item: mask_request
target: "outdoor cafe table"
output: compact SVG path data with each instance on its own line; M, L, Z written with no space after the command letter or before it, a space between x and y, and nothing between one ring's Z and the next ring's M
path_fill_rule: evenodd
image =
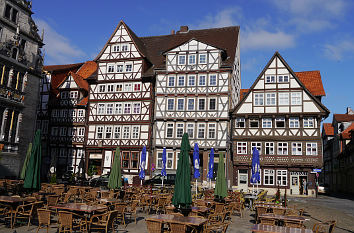
M59 204L54 206L50 206L50 208L60 209L65 210L77 212L83 212L88 214L92 214L93 212L101 210L105 210L106 208L107 207L97 206L90 206L85 204L73 203L68 203L64 204Z
M313 233L313 231L311 229L295 228L288 227L274 226L258 224L255 224L251 229L252 232L255 233Z
M206 213L211 209L207 207L200 207L192 206L191 208L192 212L199 213L203 214L201 215L206 215ZM173 210L176 208L173 206L166 206L166 209Z
M122 201L116 198L101 198L97 200L99 201L99 202L107 204L111 204L120 202Z
M244 199L247 200L248 200L249 205L249 209L252 209L253 211L253 203L255 199L256 201L257 196L250 194L246 194L245 196L244 194Z
M24 198L18 197L4 196L0 196L0 202L3 202L12 204L16 204L20 203L33 201L33 198Z
M186 225L191 226L197 228L203 228L200 226L202 226L207 223L207 219L205 219L197 217L193 217L187 216L189 217L175 215L167 214L162 214L160 215L155 215L151 217L147 218L147 220L159 221L163 223L177 223Z
M260 218L269 219L274 219L284 221L284 220L297 221L301 223L304 223L302 222L306 221L310 219L307 219L301 216L294 216L280 215L276 215L272 213L265 213L267 214L262 214L259 216Z

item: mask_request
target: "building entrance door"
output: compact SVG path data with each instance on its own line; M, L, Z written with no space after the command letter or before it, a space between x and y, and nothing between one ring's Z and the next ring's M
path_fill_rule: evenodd
M291 172L290 175L290 182L291 180L290 186L291 194L296 195L301 195L305 194L306 190L307 178L307 172Z
M291 182L291 187L290 185L291 193L291 194L295 195L299 195L300 193L299 178L299 176L297 175L292 175L290 176Z
M239 170L238 173L238 189L243 190L245 193L248 189L248 170Z

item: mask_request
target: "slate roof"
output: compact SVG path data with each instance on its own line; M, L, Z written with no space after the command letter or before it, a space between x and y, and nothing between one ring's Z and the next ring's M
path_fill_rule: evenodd
M296 75L300 80L306 87L311 93L312 95L317 96L325 96L325 93L322 82L320 71L316 70L317 71L308 71L298 72L294 72Z

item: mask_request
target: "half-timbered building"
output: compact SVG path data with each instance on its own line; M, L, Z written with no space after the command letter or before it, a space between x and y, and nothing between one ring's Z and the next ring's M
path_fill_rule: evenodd
M202 180L206 180L208 161L211 148L215 149L215 161L214 172L217 172L218 155L222 152L226 158L226 164L230 164L228 149L229 127L229 112L237 103L239 99L240 79L240 58L238 42L239 36L239 27L231 27L197 30L189 30L187 26L182 26L178 32L170 35L148 38L148 42L158 44L161 62L157 64L154 70L156 74L154 128L154 136L153 140L154 154L153 161L156 165L157 171L162 168L162 151L166 146L167 158L167 171L173 173L177 167L178 155L180 150L181 140L184 133L188 133L190 142L193 148L194 143L198 143L200 150L200 169L202 169Z
M120 147L122 162L122 172L127 177L131 177L138 174L140 153L143 147L146 145L149 158L152 130L153 86L151 79L142 77L143 72L153 64L147 59L147 55L145 47L143 43L125 23L121 21L99 54L95 59L98 65L97 77L89 80L90 86L88 116L88 127L86 147L88 161L87 165L89 170L96 169L98 174L109 172L113 160L116 147Z
M261 179L258 185L262 188L274 193L277 187L290 189L290 194L305 194L307 186L309 196L315 194L315 174L312 169L322 167L322 146L320 128L321 120L329 115L329 111L321 102L321 97L325 95L319 71L294 72L278 52L276 52L249 90L241 91L242 99L237 105L232 114L232 145L234 168L234 178L233 183L240 189L246 190L253 186L250 180L251 174L252 148L257 148L260 153L260 174Z
M63 65L45 66L44 68L48 80L50 80L50 90L48 104L47 115L49 115L48 130L48 137L43 139L49 146L45 152L48 158L50 166L55 167L58 178L65 173L77 173L85 166L79 167L81 160L85 158L85 151L84 147L86 127L86 117L88 98L88 92L89 86L86 79L96 73L97 67L96 63L92 61L75 64ZM47 127L45 120L41 123L42 127ZM42 92L42 99L46 98L46 92Z

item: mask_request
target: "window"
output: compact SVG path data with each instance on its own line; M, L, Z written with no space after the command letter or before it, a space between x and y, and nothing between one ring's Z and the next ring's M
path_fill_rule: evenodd
M204 75L200 75L199 78L199 86L205 86L206 84L206 76Z
M53 136L57 136L58 134L58 128L56 127L52 127L51 130L51 135Z
M105 104L98 104L98 114L104 114L105 108Z
M247 142L237 142L237 154L247 154Z
M172 169L173 167L172 168L173 162L173 153L171 152L167 152L166 157L166 169ZM159 152L157 156L157 168L161 169L162 167L162 152Z
M114 71L114 65L110 64L109 63L107 72L109 73L113 73Z
M214 97L213 99L209 99L209 110L216 110L216 100Z
M265 145L265 154L268 155L274 155L274 143L272 142L266 142Z
M301 92L294 92L292 93L291 94L291 104L294 105L301 105L302 103Z
M306 143L306 155L317 155L317 143Z
M83 127L79 127L78 130L78 136L84 136L85 128ZM74 135L74 134L73 133L73 135Z
M262 121L262 128L272 128L272 118L263 118Z
M195 76L188 76L188 86L195 86Z
M6 18L10 20L15 23L17 22L18 12L18 11L11 6L7 4L6 3L5 12L5 16L4 14L5 18Z
M197 55L193 54L188 56L189 58L187 59L189 59L188 63L190 64L188 65L194 65L196 62L196 56Z
M141 110L141 104L139 103L134 103L133 108L133 113L136 114L140 114Z
M121 103L117 103L115 106L115 114L122 114L122 104Z
M170 110L174 110L174 99L168 99L167 104L167 109Z
M124 106L124 114L130 114L131 112L131 103L125 103Z
M292 145L292 155L302 155L302 143L297 142L293 142Z
M278 155L288 155L288 143L284 142L278 142L278 148L277 152L278 150Z
M134 91L136 92L141 90L141 84L139 83L135 83L134 86Z
M167 127L166 136L168 138L172 138L173 136L173 124L169 123L168 125L167 123Z
M275 83L275 76L266 76L266 83Z
M175 77L171 76L169 77L168 78L168 86L170 87L174 87L175 85Z
M121 84L117 84L116 89L117 92L122 92L123 90L123 85Z
M5 18L10 19L11 17L11 13L12 7L10 5L6 4L5 11L5 16L4 14Z
M123 65L117 65L117 72L123 72Z
M211 139L215 139L216 137L216 124L209 124L208 127L208 138Z
M245 118L241 117L243 118L238 117L237 119L236 117L236 128L245 128Z
M184 86L185 84L185 77L183 76L179 76L178 79L178 86Z
M261 142L251 142L251 146L252 152L253 154L253 150L254 146L258 151L260 155L261 154L261 150L262 146L261 147Z
M279 105L289 105L289 93L279 93L278 95L279 101Z
M61 92L60 95L61 99L67 99L68 97L68 92Z
M212 86L216 86L217 82L216 81L216 75L210 75L209 78L209 85Z
M250 121L250 128L258 128L259 126L259 119L254 118L250 118L249 123Z
M105 137L106 139L110 139L112 136L112 126L106 126L105 129Z
M281 186L287 186L287 170L277 170L277 183Z
M275 120L276 127L279 128L285 128L285 117L277 117Z
M314 118L312 117L304 117L303 120L303 127L306 128L313 128L314 126Z
M178 64L180 65L184 65L186 62L186 56L184 55L179 55L178 58Z
M191 123L187 124L187 132L190 139L193 138L194 138L194 124L189 124Z
M198 124L198 139L204 139L205 137L205 124Z
M131 83L127 83L125 84L124 85L124 91L127 92L132 92L132 84Z
M188 110L194 110L194 99L188 99Z
M99 85L99 92L104 93L105 91L105 85Z
M113 52L119 52L120 48L119 45L114 45L113 48Z
M109 84L108 86L107 84L107 91L109 92L113 92L114 90L114 85L113 84Z
M130 126L124 126L123 129L123 139L129 139L130 137Z
M289 120L289 127L292 128L299 128L299 118L297 117L290 117Z
M264 185L274 185L274 170L265 169L264 172Z
M113 114L113 104L109 103L110 104L107 104L106 110L106 114L109 115Z
M177 102L177 110L182 111L184 110L184 99L178 99Z
M122 45L122 51L128 51L128 45Z
M206 54L199 54L199 64L206 64Z
M199 106L198 104L199 109L197 110L205 110L205 99L199 99Z
M132 139L138 139L139 137L139 126L133 126L132 129Z
M78 117L84 117L84 110L80 109L79 111L78 109Z
M102 139L103 137L103 126L97 126L96 129L96 138L98 139Z
M254 102L255 106L263 106L264 104L264 94L262 93L255 93L254 96Z
M131 152L131 168L138 168L139 166L139 152Z
M183 130L184 126L183 123L177 123L176 133L176 137L178 138L182 138L183 134Z
M121 126L115 126L114 129L114 138L116 139L120 139L121 137Z
M280 83L289 82L289 77L286 75L281 75L279 76L278 77L278 82Z
M266 93L266 105L276 105L276 94L274 93Z
M122 152L122 168L129 168L130 153L128 152Z
M131 64L127 64L125 68L126 72L131 72L132 70L132 65Z

